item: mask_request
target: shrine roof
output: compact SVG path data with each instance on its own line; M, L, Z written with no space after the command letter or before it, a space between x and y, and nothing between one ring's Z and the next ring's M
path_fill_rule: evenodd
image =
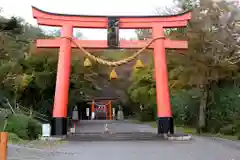
M92 97L92 99L90 100L88 100L87 104L91 104L94 99L94 102L98 102L100 104L104 104L103 100L104 101L116 101L120 98L116 97Z
M96 101L109 100L118 100L120 98L116 97L93 97L92 100Z
M188 10L183 12L177 13L179 14L165 15L85 15L79 14L81 15L77 14L68 14L54 13L42 10L34 6L32 6L32 8L43 13L51 15L62 16L84 17L98 17L105 18L109 17L122 18L150 18L167 17L174 17L186 14L192 11L193 10Z

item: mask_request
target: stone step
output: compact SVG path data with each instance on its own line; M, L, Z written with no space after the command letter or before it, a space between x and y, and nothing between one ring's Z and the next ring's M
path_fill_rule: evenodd
M136 141L140 140L138 141L163 140L191 140L188 138L190 137L186 138L188 135L175 135L177 136L170 135L166 137L167 136L156 135L158 134L152 133L142 132L130 133L124 132L126 133L80 133L69 135L68 136L66 139L66 140L71 141L129 141L133 140ZM183 138L184 136L185 138Z

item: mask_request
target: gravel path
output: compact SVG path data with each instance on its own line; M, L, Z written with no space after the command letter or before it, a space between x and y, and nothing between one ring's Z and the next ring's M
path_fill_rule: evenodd
M110 142L112 141L104 142L90 141L86 142L78 141L70 141L50 149L38 149L28 148L21 146L13 145L9 145L9 153L8 160L77 160L81 159L94 160L98 159L101 160L111 159L116 160L161 160L210 160L240 160L240 142L235 142L221 139L217 139L201 137L194 137L194 140L185 142L157 141L118 141ZM109 122L109 129L120 132L147 131L153 132L156 130L146 125L136 124L131 124L123 122ZM104 131L104 122L84 122L80 124L81 129L77 132L100 132Z

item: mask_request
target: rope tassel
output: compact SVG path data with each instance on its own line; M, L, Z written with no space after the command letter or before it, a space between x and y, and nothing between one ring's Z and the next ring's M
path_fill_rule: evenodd
M91 67L92 65L89 59L87 57L84 62L84 67Z
M113 69L110 74L109 78L110 80L114 80L117 79L117 74L115 70L116 69Z
M135 66L134 64L134 68L139 69L144 68L144 65L141 60L137 60Z

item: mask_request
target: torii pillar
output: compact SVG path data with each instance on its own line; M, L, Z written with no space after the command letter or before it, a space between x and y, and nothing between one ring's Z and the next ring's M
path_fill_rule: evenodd
M157 40L154 44L154 65L155 69L156 89L156 93L157 109L158 121L157 119L158 129L158 134L162 134L170 132L172 135L174 132L174 128L172 114L170 102L169 90L168 85L168 76L166 58L166 54L164 44L164 38L162 39ZM157 37L160 36L164 37L164 29L162 25L156 24L152 27L152 31L153 37Z
M155 77L156 81L156 92L158 123L158 134L164 134L173 133L174 131L171 107L170 102L168 84L168 79L166 57L165 49L188 49L188 41L170 40L164 37L164 32L164 28L177 28L186 26L191 17L191 12L189 11L180 14L167 16L99 16L75 15L59 14L47 12L32 6L33 16L35 19L36 17L38 25L57 26L61 27L61 37L68 37L72 38L73 27L82 28L98 28L105 29L109 27L109 18L118 19L119 23L116 23L119 29L152 29L153 37L162 37L164 38L156 40L149 48L154 50ZM37 40L37 47L52 48L60 48L57 73L56 87L53 113L52 134L55 135L65 135L67 132L66 118L67 114L68 98L69 81L71 61L71 47L77 48L69 39L63 38L56 38L54 39L41 39ZM109 48L109 41L103 40L80 40L74 39L74 42L85 48L105 49ZM118 41L113 44L118 44L117 48L135 49L144 47L149 42L135 40L131 41L127 40Z

